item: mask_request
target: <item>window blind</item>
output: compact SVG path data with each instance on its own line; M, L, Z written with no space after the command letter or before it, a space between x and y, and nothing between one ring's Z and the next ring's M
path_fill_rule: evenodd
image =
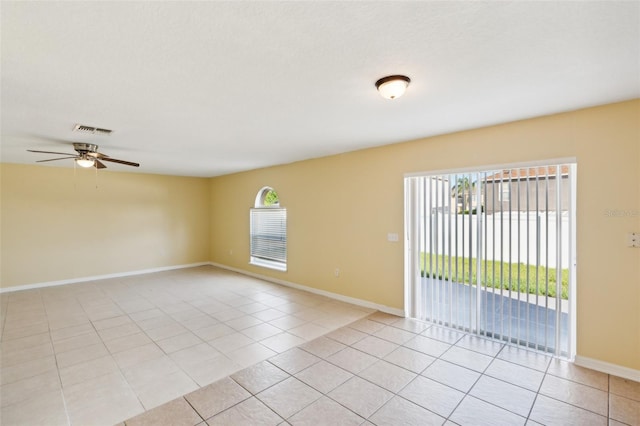
M251 257L254 258L286 264L286 241L287 237L286 230L286 224L287 218L286 209L276 208L254 208L250 210L251 218L251 227L250 231L251 241Z
M575 164L569 163L460 173L427 175L406 178L407 261L406 265L407 305L413 317L569 358L574 354L575 321L573 321L575 276Z

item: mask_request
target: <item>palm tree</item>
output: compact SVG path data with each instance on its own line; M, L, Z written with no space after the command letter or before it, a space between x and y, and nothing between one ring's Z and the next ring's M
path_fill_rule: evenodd
M466 210L470 210L470 206L471 202L469 199L476 187L476 182L471 182L468 176L464 176L459 178L458 179L452 188L452 193L451 197L455 199L458 206L458 211L465 210L463 207L466 205Z

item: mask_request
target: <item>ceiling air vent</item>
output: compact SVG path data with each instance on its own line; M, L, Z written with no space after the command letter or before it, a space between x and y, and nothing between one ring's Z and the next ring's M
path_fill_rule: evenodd
M86 125L76 124L73 130L73 131L93 134L110 135L112 132L112 130L100 128L95 127Z

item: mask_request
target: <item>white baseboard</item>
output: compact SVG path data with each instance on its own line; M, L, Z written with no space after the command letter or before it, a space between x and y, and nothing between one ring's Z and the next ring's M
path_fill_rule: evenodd
M371 309L374 309L383 312L402 317L406 317L404 310L390 307L378 304L368 301L318 289L287 281L255 273L213 262L211 262L210 265L223 269L235 272L270 282L316 294L340 301Z
M5 293L32 289L36 289L77 283L91 281L132 276L165 271L179 269L201 266L210 265L210 262L200 262L189 264L177 265L140 270L109 274L83 277L64 280L45 282L25 285L13 286L4 288L0 288L0 294Z
M604 373L635 381L640 382L640 370L637 370L598 360L582 356L576 355L574 363L579 366L592 369Z
M330 292L275 278L212 262L200 262L196 263L177 265L140 270L109 274L82 277L70 279L14 286L4 288L0 288L0 294L18 291L43 288L99 280L132 276L165 271L179 269L209 265L278 284L331 298L336 300L379 311L403 317L405 316L404 310L390 307L378 304L368 301Z
M213 262L199 262L195 263L169 266L109 274L83 277L71 279L0 288L0 294L24 290L35 289L99 280L132 276L165 271L195 267L209 265L274 283L316 294L340 301L375 310L403 317L407 316L404 310L390 307L364 300L310 287L295 283L263 275ZM576 365L635 381L640 382L640 371L626 367L591 358L576 355L574 361Z

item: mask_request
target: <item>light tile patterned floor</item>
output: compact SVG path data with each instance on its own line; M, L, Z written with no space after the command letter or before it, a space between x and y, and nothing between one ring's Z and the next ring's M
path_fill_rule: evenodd
M269 358L286 364L288 355L273 358L281 353L370 314L374 311L211 267L199 267L167 272L1 294L0 299L0 425L112 425L201 388L247 367ZM256 408L248 403L234 410L239 413ZM185 408L185 404L174 401L170 407Z
M295 425L455 425L538 425L640 425L640 384L586 369L536 353L435 326L364 309L208 267L1 295L1 425L109 425L126 420L126 425Z

